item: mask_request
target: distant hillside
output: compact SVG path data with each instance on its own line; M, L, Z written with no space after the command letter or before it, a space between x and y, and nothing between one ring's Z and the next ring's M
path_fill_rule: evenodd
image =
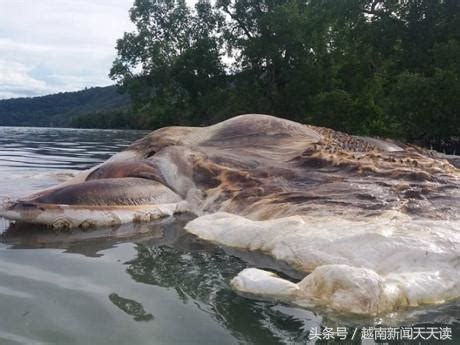
M121 116L126 117L131 105L129 96L119 94L115 86L109 86L107 87L95 87L75 92L64 92L51 95L29 98L17 98L0 100L0 126L23 126L86 127L121 127L119 126L113 126L112 122ZM85 118L84 124L80 119Z

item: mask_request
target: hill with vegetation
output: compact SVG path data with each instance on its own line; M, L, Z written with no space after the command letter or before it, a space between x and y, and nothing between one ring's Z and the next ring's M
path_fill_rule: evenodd
M120 128L127 127L127 118L131 105L129 95L123 95L118 92L116 86L109 86L107 87L95 87L75 92L65 92L44 96L29 98L16 98L0 100L0 126L31 126L54 127L67 127Z

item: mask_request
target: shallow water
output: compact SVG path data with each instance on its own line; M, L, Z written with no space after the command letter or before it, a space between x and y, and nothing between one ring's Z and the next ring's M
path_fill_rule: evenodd
M279 268L268 258L255 254L241 253L203 243L184 232L183 227L188 218L184 217L150 224L58 234L46 229L33 226L15 226L0 218L0 312L0 344L216 344L252 343L257 344L293 344L309 342L309 331L316 327L346 327L351 334L355 327L376 326L446 325L452 329L454 340L460 344L460 303L456 302L435 307L407 310L378 318L361 319L320 310L304 310L273 302L251 300L237 295L229 288L229 280L247 266ZM107 158L144 134L144 132L0 127L0 201L8 197L17 197L54 184L79 170L85 169ZM355 343L361 343L358 332ZM362 340L368 345L374 341Z

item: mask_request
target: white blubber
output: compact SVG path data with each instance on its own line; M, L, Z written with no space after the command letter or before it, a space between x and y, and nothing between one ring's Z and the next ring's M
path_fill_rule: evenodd
M357 220L334 216L296 216L263 221L255 221L228 213L218 213L202 216L188 223L185 229L203 239L226 246L252 251L263 252L308 275L297 284L281 278L270 272L257 269L246 269L239 273L231 282L232 287L239 292L261 298L270 298L301 305L321 305L338 311L372 315L392 311L404 306L414 306L443 302L460 297L460 223L456 220L440 220L413 218L398 212L389 212L382 215Z
M291 296L299 293L300 287L296 284L279 277L274 273L254 268L248 268L239 273L231 282L232 287L242 293L245 293L251 295L262 295L278 299L287 299Z

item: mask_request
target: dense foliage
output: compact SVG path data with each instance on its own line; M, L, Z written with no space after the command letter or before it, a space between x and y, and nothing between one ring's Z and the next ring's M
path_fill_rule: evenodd
M131 112L131 103L128 95L120 95L117 91L115 86L107 87L95 87L76 92L66 92L45 96L30 98L17 98L4 100L0 100L0 125L5 126L40 126L73 127L122 128L127 126L130 122L128 117Z
M183 0L135 0L129 14L137 30L125 34L117 43L117 57L109 73L126 95L120 96L113 87L96 88L29 99L0 100L0 125L56 126L152 129L167 125L206 125L243 113L264 113L359 134L393 137L458 153L460 148L460 2L455 0L216 0L212 2L200 0L192 7Z
M201 125L219 121L236 114L249 112L266 113L355 133L388 136L437 145L459 140L460 124L460 2L456 0L220 0L212 2L201 0L192 7L183 0L136 0L129 14L137 30L126 34L117 43L118 55L111 70L111 76L132 97L135 110L130 121L143 127L150 128L173 124Z

